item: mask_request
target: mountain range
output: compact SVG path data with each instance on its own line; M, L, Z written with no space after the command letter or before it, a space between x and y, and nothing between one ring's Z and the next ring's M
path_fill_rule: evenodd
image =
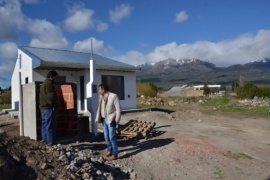
M156 63L147 63L139 65L141 69L137 74L137 81L144 82L152 82L157 85L158 89L168 89L174 86L179 86L184 84L197 85L202 84L205 82L211 84L213 83L228 86L235 82L239 82L240 77L246 81L252 82L259 85L270 85L270 58L266 58L259 60L253 61L249 63L232 65L228 67L217 67L215 64L197 59L177 59L179 60L168 58L170 59L163 60Z

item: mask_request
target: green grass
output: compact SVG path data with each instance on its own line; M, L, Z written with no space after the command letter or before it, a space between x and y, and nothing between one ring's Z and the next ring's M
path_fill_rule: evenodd
M212 106L223 106L228 105L231 101L231 99L224 97L218 97L216 98L212 98L207 100L205 104L205 105Z
M238 101L239 100L223 97L220 97L216 98L209 99L202 105L206 106L215 107L217 110L218 111L222 112L241 113L251 117L267 117L269 108L268 106L255 106L245 105L237 103Z
M246 154L242 153L234 153L230 151L228 151L223 155L229 158L236 159L237 160L241 158L244 159L254 159L252 157Z
M11 109L11 104L3 104L5 105L0 105L0 111L2 111L4 109Z

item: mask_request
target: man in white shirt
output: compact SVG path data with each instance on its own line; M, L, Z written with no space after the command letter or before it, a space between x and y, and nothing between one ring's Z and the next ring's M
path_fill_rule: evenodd
M116 136L116 127L119 122L120 122L121 116L121 110L120 103L118 97L115 93L110 92L109 89L108 85L104 84L100 84L99 87L100 98L99 99L99 104L97 112L97 114L95 122L98 123L102 123L103 125L104 136L106 143L107 147L106 154L109 160L116 160L118 157L118 148Z

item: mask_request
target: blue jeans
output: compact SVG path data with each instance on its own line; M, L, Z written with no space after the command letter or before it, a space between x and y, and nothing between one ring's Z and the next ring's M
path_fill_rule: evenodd
M41 133L42 135L42 139L46 144L50 145L54 145L55 143L55 137L56 119L56 114L54 110L53 109L49 109L41 108L40 111L41 111L42 125L42 129Z
M106 142L107 148L108 151L112 153L112 155L116 156L117 158L118 153L118 149L116 135L116 123L114 122L110 123L112 124L107 124L105 119L102 119L103 128L104 132L104 137Z

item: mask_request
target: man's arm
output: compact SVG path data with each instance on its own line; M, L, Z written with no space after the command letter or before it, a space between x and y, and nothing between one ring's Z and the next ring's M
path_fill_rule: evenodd
M116 115L115 120L117 124L120 122L121 116L121 108L119 100L117 95L116 94L114 100L114 104L116 111Z

